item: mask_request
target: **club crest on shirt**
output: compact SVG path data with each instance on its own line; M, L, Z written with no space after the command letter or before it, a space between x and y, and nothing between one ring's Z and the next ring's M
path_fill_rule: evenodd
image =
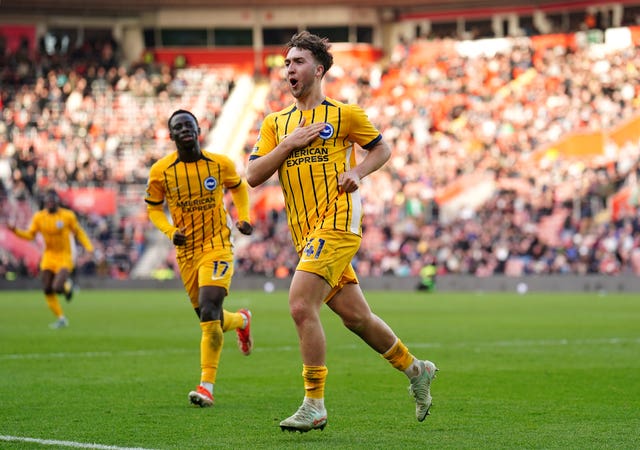
M56 227L58 230L63 228L64 226L64 222L61 220L57 220L56 223Z
M325 123L325 126L319 134L319 137L323 139L328 139L332 137L334 133L334 129L331 123Z
M204 188L210 191L211 191L215 190L218 185L218 180L214 177L210 176L205 179L203 183Z

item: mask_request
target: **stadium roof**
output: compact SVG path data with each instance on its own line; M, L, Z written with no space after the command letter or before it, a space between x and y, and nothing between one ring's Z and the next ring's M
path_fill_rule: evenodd
M138 15L147 12L170 8L185 9L223 7L243 8L268 7L318 6L317 0L0 0L0 15L10 14L31 15L35 14L81 16L113 16L118 17ZM526 0L441 0L437 1L429 0L323 0L322 6L342 6L392 8L400 13L419 12L448 12L469 10L514 9L531 9L557 6L559 2L551 0L530 1ZM586 0L568 0L561 3L565 9L577 9L597 2Z

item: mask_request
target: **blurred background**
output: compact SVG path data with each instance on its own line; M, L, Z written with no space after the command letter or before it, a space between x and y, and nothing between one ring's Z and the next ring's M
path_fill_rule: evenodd
M231 156L242 174L264 116L291 103L282 72L283 46L295 32L304 29L329 38L337 61L324 81L327 95L341 101L360 104L394 148L389 164L362 182L365 215L363 244L353 264L362 279L393 280L393 287L416 288L428 273L443 289L466 287L463 281L504 280L524 291L542 277L579 290L599 288L609 278L621 290L634 289L640 269L638 183L640 148L640 1L599 2L449 1L345 1L341 2L279 1L132 0L103 2L80 0L1 0L0 11L0 286L16 286L21 279L28 284L37 276L41 243L20 240L6 229L8 223L26 229L45 189L53 187L77 214L97 249L92 257L78 251L77 270L80 279L126 283L177 279L172 244L147 221L144 193L149 167L174 148L167 134L167 118L178 108L190 109L198 117L207 149ZM290 241L277 179L250 191L255 235L236 236L236 287L253 278L285 283L298 263ZM595 276L601 281L586 286L584 281Z

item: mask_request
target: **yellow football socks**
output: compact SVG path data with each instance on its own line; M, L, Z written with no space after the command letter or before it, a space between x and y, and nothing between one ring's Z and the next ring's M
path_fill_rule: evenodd
M396 343L385 353L381 355L384 358L395 368L401 371L404 371L410 367L415 359L413 355L409 352L408 348L404 345L400 339L397 339Z
M220 320L214 320L216 321L202 322L200 324L202 330L201 341L201 382L215 383L217 372L219 362L224 340L224 336L220 324Z
M325 383L328 372L327 366L311 366L303 365L303 370L302 375L304 380L305 396L306 397L314 399L324 399L324 393Z
M244 319L243 315L237 312L230 312L226 310L223 310L223 332L226 332L230 330L233 330L244 327Z
M45 294L45 298L48 306L49 308L57 318L60 318L64 316L64 314L59 302L56 294Z

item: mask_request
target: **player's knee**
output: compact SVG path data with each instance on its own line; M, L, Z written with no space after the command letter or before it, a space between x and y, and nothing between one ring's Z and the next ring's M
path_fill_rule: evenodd
M204 304L199 308L201 322L206 322L220 319L221 312L221 308L217 308L212 304Z
M308 305L305 304L305 302L290 302L290 314L292 318L296 324L301 324L309 318L312 313Z

